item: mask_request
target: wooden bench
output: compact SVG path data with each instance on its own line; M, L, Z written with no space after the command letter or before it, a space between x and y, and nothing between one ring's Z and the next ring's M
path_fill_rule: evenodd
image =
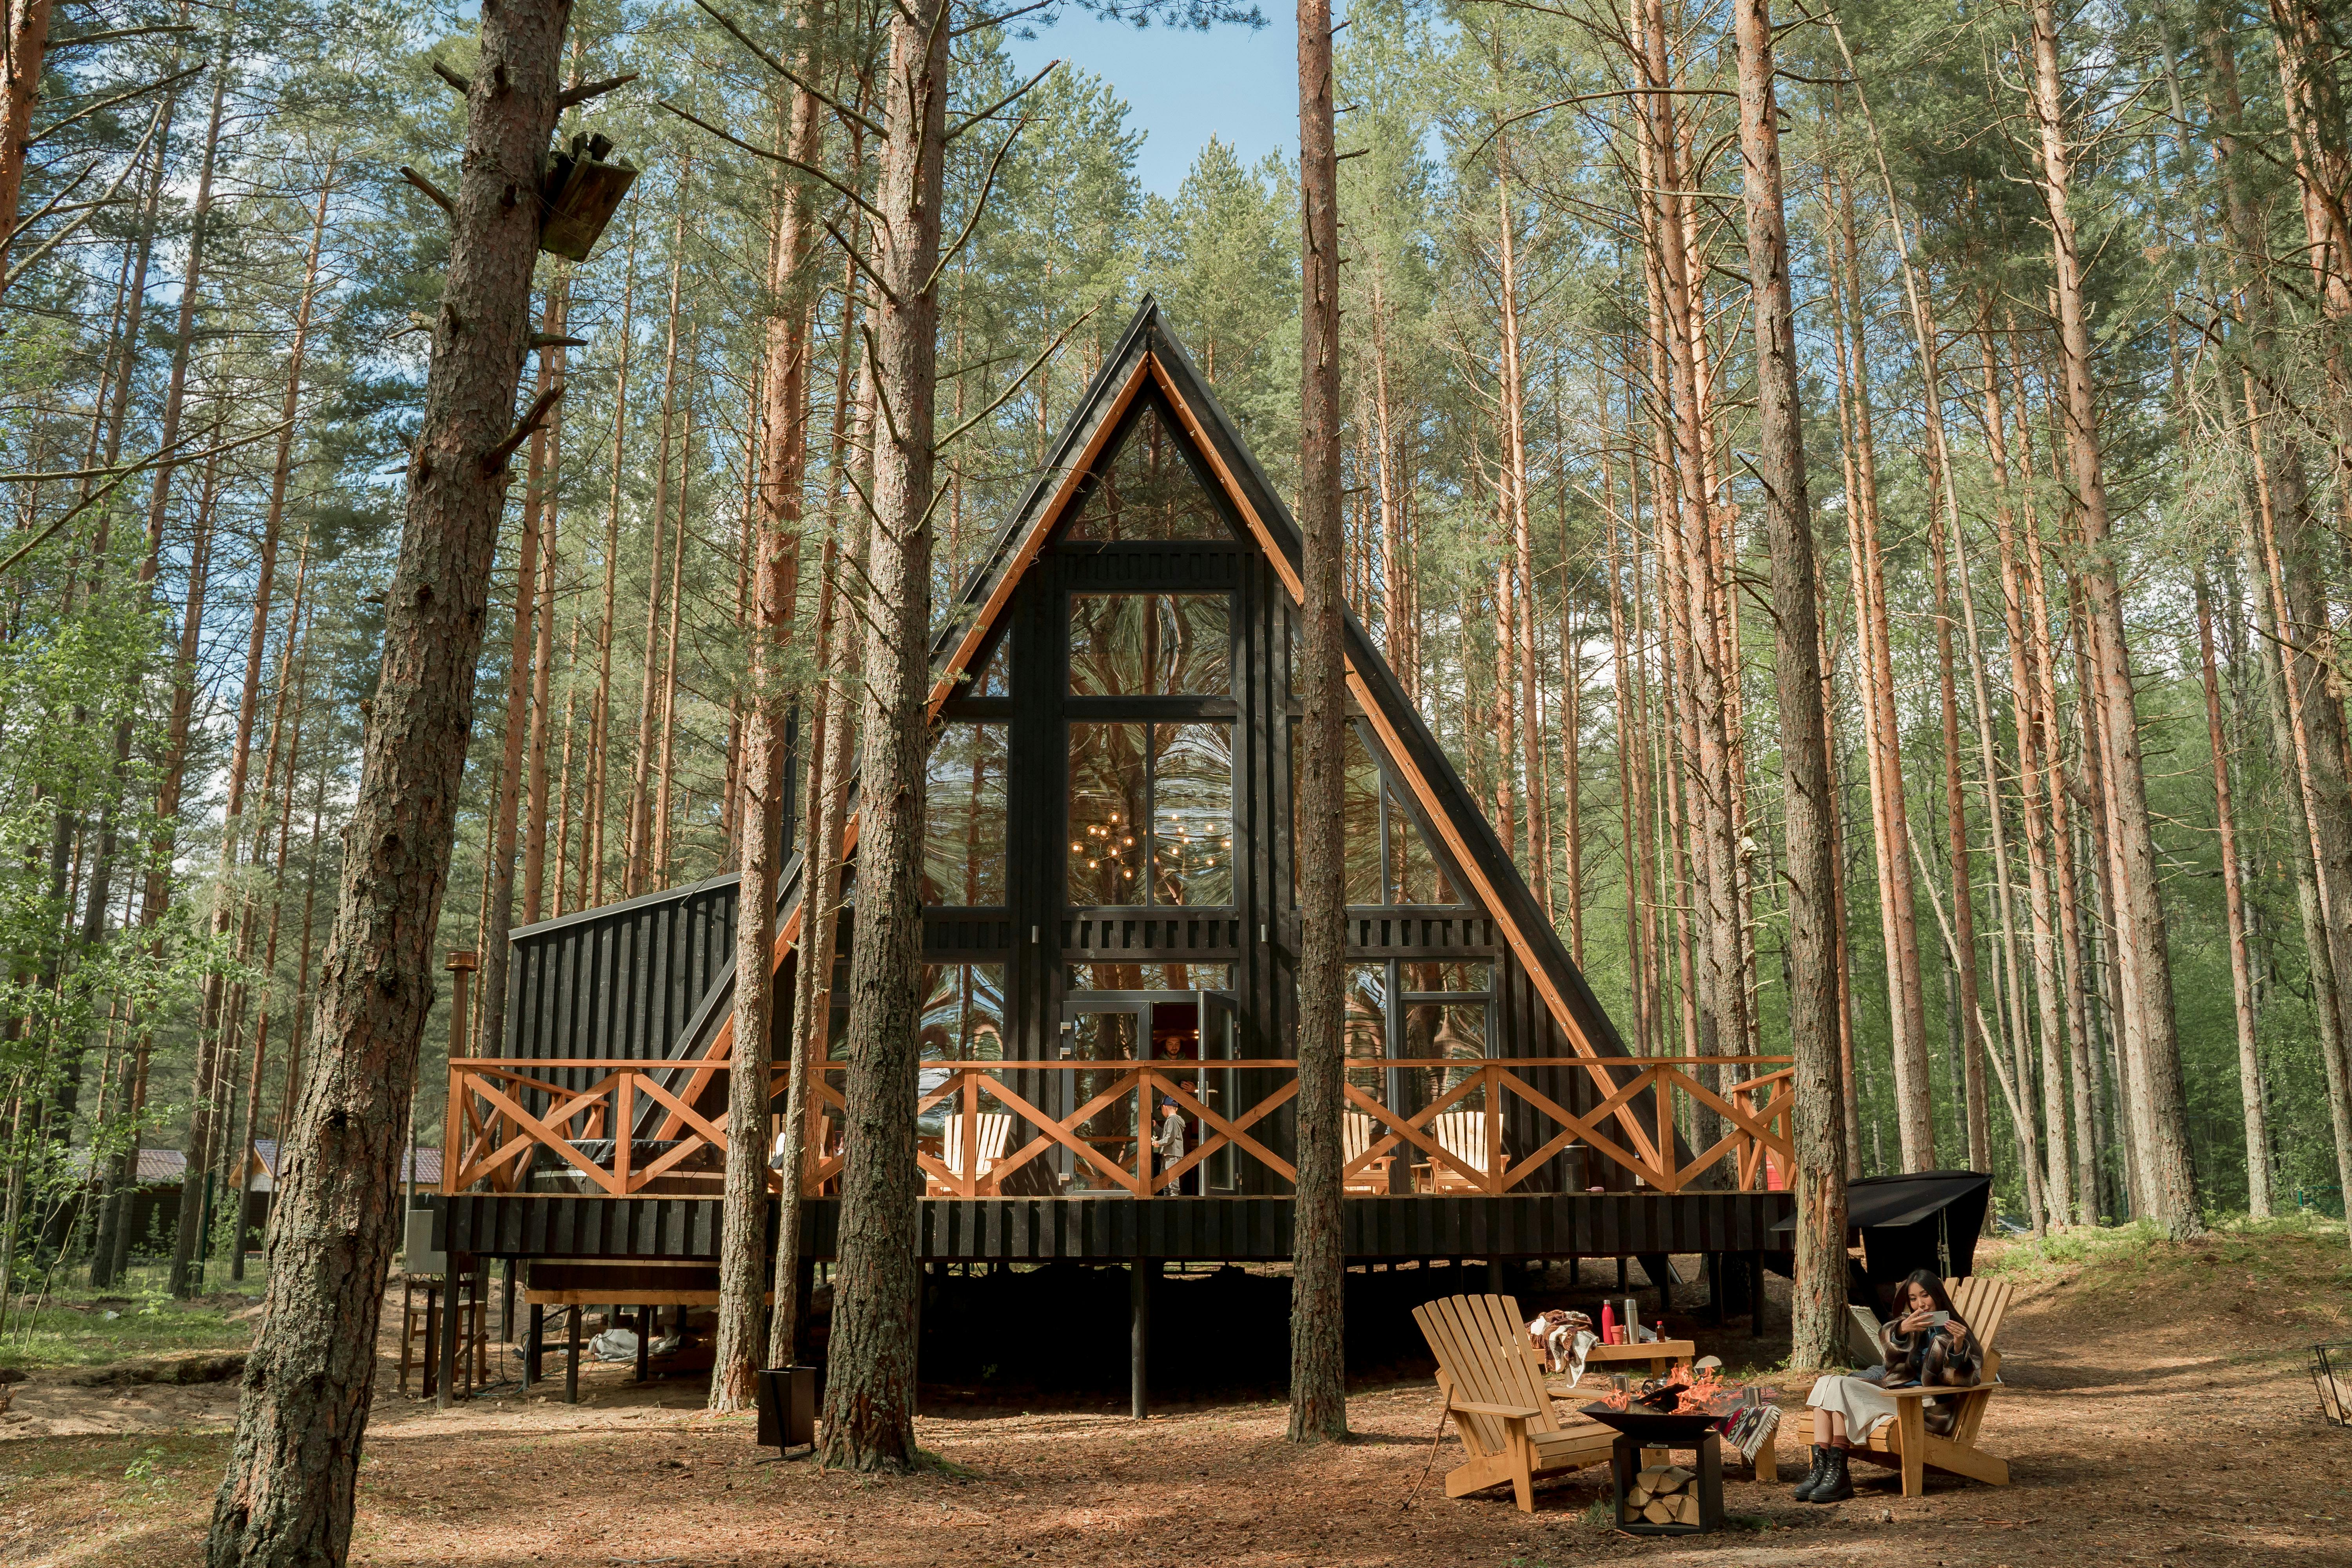
M1453 1498L1508 1483L1521 1512L1533 1512L1533 1481L1539 1477L1611 1461L1614 1430L1580 1415L1560 1421L1544 1387L1542 1355L1530 1344L1517 1300L1497 1296L1457 1296L1425 1304L1412 1312L1438 1364L1437 1382L1445 1414L1454 1419L1468 1458L1445 1476L1446 1495Z
M1880 1426L1865 1442L1853 1445L1851 1456L1898 1468L1902 1495L1912 1498L1925 1494L1925 1471L1932 1468L1996 1485L2008 1485L2010 1478L2007 1461L1977 1447L1977 1436L1995 1389L2000 1357L1995 1342L2015 1292L2013 1285L1974 1276L1945 1282L1955 1310L1977 1342L1983 1360L1981 1383L1969 1389L1925 1387L1880 1390L1897 1405L1897 1418ZM1926 1401L1947 1397L1954 1403L1956 1422L1949 1435L1937 1436L1926 1428ZM1805 1431L1808 1441L1814 1441L1814 1413L1807 1412Z

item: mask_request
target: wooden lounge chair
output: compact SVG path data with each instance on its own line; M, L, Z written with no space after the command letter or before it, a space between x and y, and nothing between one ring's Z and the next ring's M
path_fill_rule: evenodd
M1485 1110L1464 1110L1441 1112L1433 1122L1438 1143L1444 1152L1483 1176L1491 1173ZM1433 1159L1414 1168L1423 1190L1436 1193L1474 1193L1483 1190L1478 1183L1447 1163Z
M973 1119L977 1124L974 1140L978 1157L975 1173L982 1194L992 1192L992 1170L1004 1156L1014 1118L1008 1113L983 1112ZM967 1173L963 1157L964 1117L956 1114L946 1119L942 1144L942 1163L960 1179ZM929 1195L955 1195L960 1190L931 1176L928 1180Z
M1903 1496L1916 1497L1925 1493L1925 1470L1932 1468L1996 1485L2009 1484L2008 1462L1977 1447L1977 1435L1995 1388L2000 1359L1996 1340L2015 1290L2009 1282L1974 1277L1945 1281L1955 1309L1979 1343L1983 1362L1981 1383L1970 1389L1917 1388L1883 1390L1898 1406L1897 1419L1881 1426L1866 1443L1851 1448L1852 1456L1898 1468ZM1939 1436L1926 1430L1926 1400L1950 1397L1956 1409L1956 1423L1948 1435ZM1805 1436L1811 1442L1813 1415L1807 1412Z
M1532 1485L1536 1478L1610 1461L1614 1431L1581 1415L1559 1420L1544 1388L1541 1355L1531 1346L1516 1299L1496 1296L1458 1296L1425 1304L1412 1312L1438 1364L1437 1384L1445 1410L1454 1419L1468 1458L1445 1477L1446 1495L1455 1498L1508 1482L1521 1512L1533 1512Z
M1343 1177L1343 1191L1351 1195L1388 1195L1394 1156L1383 1156L1369 1162L1361 1170L1349 1173ZM1361 1156L1374 1141L1372 1117L1359 1111L1343 1112L1343 1163L1351 1163Z

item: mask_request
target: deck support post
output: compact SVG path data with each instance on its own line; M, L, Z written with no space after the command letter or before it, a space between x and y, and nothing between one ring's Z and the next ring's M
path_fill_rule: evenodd
M567 1308L568 1339L564 1396L566 1404L577 1404L579 1397L579 1377L582 1349L582 1307L574 1304Z
M1720 1330L1726 1322L1726 1276L1724 1254L1711 1250L1706 1255L1709 1296L1710 1321L1713 1327Z
M544 1306L534 1303L527 1308L527 1323L522 1371L522 1385L526 1390L533 1387L540 1380L543 1361Z
M642 1384L650 1380L650 1349L655 1314L652 1306L641 1304L637 1309L636 1322L635 1381Z
M1486 1266L1487 1294L1501 1297L1505 1292L1504 1266L1501 1259L1490 1258Z
M442 1279L439 1342L436 1352L438 1363L436 1398L436 1408L446 1409L455 1396L457 1350L461 1320L460 1299L461 1266L455 1253L446 1256Z
M1751 1337L1762 1338L1766 1331L1766 1316L1767 1298L1763 1256L1760 1251L1748 1253L1748 1265L1749 1277L1751 1318Z
M499 1325L500 1341L504 1343L511 1343L515 1338L518 1265L516 1258L508 1258L502 1260L502 1280Z
M1626 1291L1629 1288L1628 1261L1626 1256L1620 1254L1616 1259L1617 1270L1617 1289L1621 1292Z
M1148 1419L1148 1350L1151 1274L1158 1272L1157 1263L1138 1258L1131 1261L1129 1271L1131 1331L1130 1347L1131 1413L1134 1420Z

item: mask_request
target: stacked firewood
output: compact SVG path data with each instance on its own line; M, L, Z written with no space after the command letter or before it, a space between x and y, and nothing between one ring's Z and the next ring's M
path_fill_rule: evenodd
M1641 1468L1625 1498L1624 1510L1627 1522L1642 1521L1655 1524L1699 1525L1702 1521L1695 1471L1679 1466L1657 1465Z

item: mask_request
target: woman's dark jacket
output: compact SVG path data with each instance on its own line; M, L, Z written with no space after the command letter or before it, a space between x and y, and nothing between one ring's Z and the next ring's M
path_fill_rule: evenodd
M1912 1335L1901 1332L1898 1318L1884 1325L1881 1336L1888 1386L1912 1382L1928 1387L1969 1388L1979 1384L1982 1375L1982 1357L1973 1331L1957 1343L1944 1326L1927 1329ZM1948 1400L1937 1399L1924 1414L1928 1428L1940 1434L1950 1431L1958 1415Z

